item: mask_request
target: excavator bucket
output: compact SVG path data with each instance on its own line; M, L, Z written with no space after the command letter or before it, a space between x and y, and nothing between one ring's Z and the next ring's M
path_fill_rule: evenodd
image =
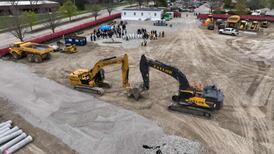
M133 98L137 101L141 98L141 95L144 90L143 86L141 85L137 85L139 86L133 87L128 88L128 97Z

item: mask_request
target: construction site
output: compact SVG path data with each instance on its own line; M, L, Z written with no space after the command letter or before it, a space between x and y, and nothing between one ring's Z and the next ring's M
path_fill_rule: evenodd
M104 27L99 25L78 31L80 44L68 46L66 42L73 40L64 38L53 39L42 44L26 42L18 42L9 47L9 55L2 57L0 61L0 102L1 106L0 113L1 122L11 120L33 138L32 142L17 153L22 154L43 154L47 153L74 154L130 154L179 154L226 153L245 154L274 153L274 110L273 106L274 66L274 25L269 23L266 28L259 30L244 30L232 32L236 36L224 35L224 31L209 28L207 21L214 20L212 15L203 18L187 12L167 22L143 21L123 21L119 18L109 21L116 26L120 23L125 26L125 35L120 37L115 33L116 37L111 37L107 34L102 33L100 39L95 37L97 30ZM63 44L56 48L56 44ZM1 140L1 126L0 128L0 142ZM69 52L59 52L60 50Z

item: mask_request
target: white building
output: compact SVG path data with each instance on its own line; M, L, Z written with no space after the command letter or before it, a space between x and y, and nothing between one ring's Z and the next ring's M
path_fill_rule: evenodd
M122 12L121 19L124 20L153 20L151 21L161 20L164 12L163 9L155 8L125 8L127 9L123 9Z

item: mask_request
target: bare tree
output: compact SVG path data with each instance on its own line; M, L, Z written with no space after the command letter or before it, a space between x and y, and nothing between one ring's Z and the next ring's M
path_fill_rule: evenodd
M11 27L14 29L10 31L11 34L22 41L24 40L24 37L26 33L26 28L25 30L24 23L25 25L24 19L17 7L18 1L14 0L11 0L10 2L11 6L10 9L13 16L12 15L12 19L10 19L7 23L8 25L6 26Z
M106 0L105 4L108 12L110 16L111 14L111 13L113 10L114 6L113 5L113 1L111 0Z
M99 15L100 8L94 5L93 5L89 8L88 8L92 13L95 18L96 21L97 19L97 18Z
M60 25L60 20L58 19L57 14L56 12L49 12L48 14L48 18L46 23L44 24L46 28L50 28L53 34L54 32L55 34L55 30L58 25L59 23Z

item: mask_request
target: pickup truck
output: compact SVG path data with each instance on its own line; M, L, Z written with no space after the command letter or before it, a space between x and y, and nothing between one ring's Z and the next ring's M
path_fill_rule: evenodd
M231 28L223 28L225 29L220 29L219 32L219 34L223 34L232 35L234 36L239 35L239 31L237 29Z

